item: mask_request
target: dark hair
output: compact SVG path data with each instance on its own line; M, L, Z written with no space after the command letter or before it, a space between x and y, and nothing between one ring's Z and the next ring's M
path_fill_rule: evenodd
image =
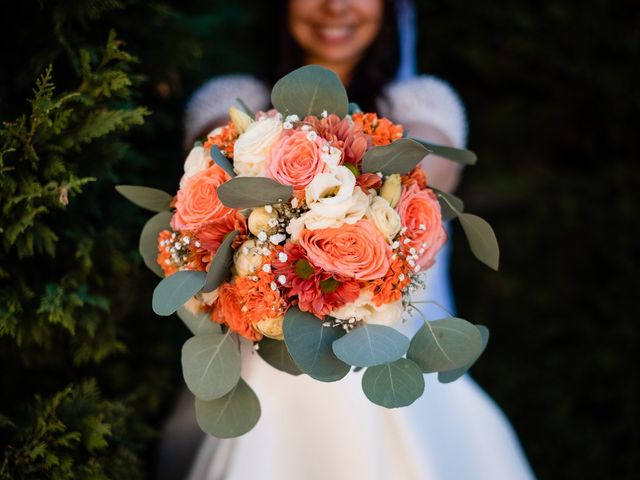
M356 103L365 111L377 111L376 99L383 96L384 87L394 80L399 66L399 47L395 5L395 0L384 0L383 20L380 31L361 59L356 68L347 89L349 100ZM278 36L276 40L276 48L272 50L274 57L270 63L271 69L269 81L273 84L277 80L291 71L304 65L304 52L293 38L288 27L288 6L289 0L278 0L276 9L272 7L271 14L275 16L276 31Z

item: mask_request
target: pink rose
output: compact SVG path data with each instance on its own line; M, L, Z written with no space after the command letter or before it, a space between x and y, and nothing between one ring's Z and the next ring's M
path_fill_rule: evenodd
M417 264L424 269L429 268L434 262L434 257L447 240L447 235L442 222L440 205L435 194L429 189L421 190L416 182L404 187L396 209L400 216L402 225L407 227L406 237L410 240L409 247L414 247L418 255Z
M384 238L372 223L367 220L361 220L354 224L345 224L338 228L330 228L314 230L303 230L299 239L299 243L306 253L308 258L313 264L327 272L338 274L364 281L381 278L386 274L390 266L391 251Z
M267 159L267 176L282 184L293 186L295 190L303 190L317 174L326 171L328 167L321 157L321 149L325 141L312 131L291 131L290 134L284 136L274 144Z

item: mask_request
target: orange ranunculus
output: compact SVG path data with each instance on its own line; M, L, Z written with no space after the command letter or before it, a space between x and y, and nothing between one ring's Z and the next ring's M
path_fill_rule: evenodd
M230 179L229 175L217 165L213 165L186 179L184 186L178 191L175 205L176 212L172 220L172 229L177 230L187 229L196 230L206 224L221 218L235 210L223 205L216 194L218 186Z
M214 255L227 234L235 230L239 230L240 234L236 238L233 243L234 247L238 245L246 238L247 230L246 218L237 211L233 211L220 218L215 220L200 227L195 233L196 238L200 241L202 247L206 249Z
M238 290L234 284L228 283L224 283L219 288L219 296L214 306L211 316L212 320L218 323L227 325L231 330L248 339L254 341L258 341L262 339L262 335L254 330L251 324L242 310L242 299Z
M327 166L321 157L321 149L325 142L320 136L310 131L292 131L278 140L272 148L267 158L267 175L282 184L292 186L297 190L304 189L317 174L327 170ZM315 139L310 139L310 135L316 135Z
M229 122L227 125L217 128L210 132L203 146L208 152L213 145L217 145L223 154L228 158L233 158L234 152L234 145L239 135L237 130L233 122Z
M429 189L421 190L415 182L404 187L396 209L400 216L403 226L407 227L405 238L409 239L407 246L414 248L417 256L417 264L423 269L431 266L437 253L447 240L447 235L442 222L440 205L435 194Z
M345 224L338 228L332 228L313 230L303 230L298 241L313 264L328 272L354 278L358 280L371 280L383 277L388 271L390 264L391 251L384 238L372 223L367 220L361 220L354 224Z

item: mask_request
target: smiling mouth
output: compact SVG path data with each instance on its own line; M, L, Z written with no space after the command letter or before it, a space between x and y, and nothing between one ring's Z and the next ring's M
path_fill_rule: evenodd
M319 27L315 29L318 37L321 41L329 43L341 43L349 40L353 35L356 29L355 27Z

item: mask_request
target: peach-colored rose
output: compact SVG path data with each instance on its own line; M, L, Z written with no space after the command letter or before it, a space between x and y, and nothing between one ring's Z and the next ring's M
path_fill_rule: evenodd
M354 224L345 224L338 228L332 228L313 230L303 230L299 239L299 243L306 252L308 259L315 265L328 272L339 274L361 280L371 280L383 277L387 272L390 266L391 251L384 238L372 223L367 220L361 220Z
M447 240L447 235L442 222L440 205L433 191L429 189L421 190L415 182L404 187L396 209L400 216L403 226L407 227L406 237L410 239L409 247L414 247L418 256L417 263L422 269L429 268L434 262L434 257Z
M267 158L267 176L272 178L282 184L292 186L297 190L304 189L312 180L316 174L326 171L328 167L321 157L321 149L325 141L312 131L291 131L275 143Z
M235 211L223 205L216 194L218 186L230 179L229 175L217 165L213 165L186 179L184 185L178 192L175 206L176 212L172 219L172 229L177 230L197 230L202 226Z
M226 235L234 230L239 230L240 234L235 240L240 241L239 237L246 235L247 231L246 219L238 212L233 210L220 218L205 224L195 231L195 236L200 243L202 247L206 249L214 255L223 241Z

